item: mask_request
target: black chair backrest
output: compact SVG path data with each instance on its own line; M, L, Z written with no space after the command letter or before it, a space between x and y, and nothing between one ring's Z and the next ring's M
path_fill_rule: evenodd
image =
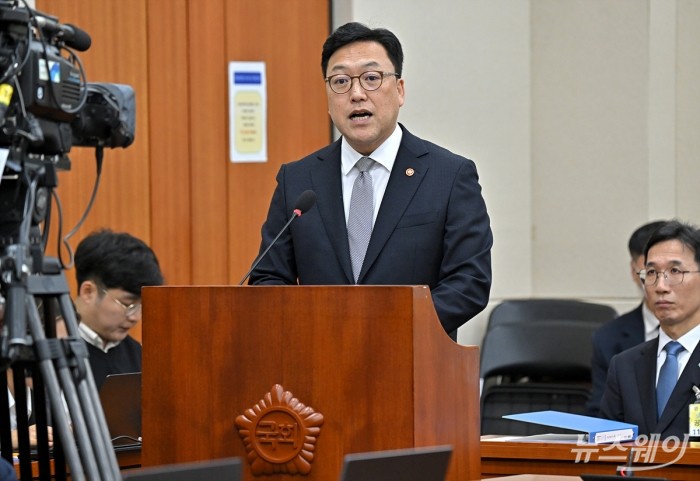
M617 317L615 309L607 305L571 299L514 299L503 301L490 312L488 323L489 328L505 322L527 322L535 320L543 321L550 320L569 320L588 321L599 324Z
M538 320L525 323L504 323L490 328L484 338L481 351L480 374L483 379L492 376L506 375L510 377L527 377L533 380L564 381L569 382L590 381L591 359L592 354L591 335L598 325L594 323L558 319L542 321Z

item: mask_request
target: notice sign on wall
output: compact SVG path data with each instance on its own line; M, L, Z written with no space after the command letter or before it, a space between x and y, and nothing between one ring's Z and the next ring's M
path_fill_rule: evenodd
M266 108L266 87L265 62L230 62L228 75L229 79L229 94L230 158L231 162L260 162L267 161Z

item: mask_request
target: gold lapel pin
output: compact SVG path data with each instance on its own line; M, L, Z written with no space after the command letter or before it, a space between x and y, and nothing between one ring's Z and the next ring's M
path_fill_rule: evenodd
M410 177L414 175L415 174L415 170L412 168L407 168L405 172L406 175Z

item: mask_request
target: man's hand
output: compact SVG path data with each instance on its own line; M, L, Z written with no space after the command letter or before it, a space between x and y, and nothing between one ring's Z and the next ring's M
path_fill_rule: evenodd
M36 425L29 426L29 430L30 446L37 446L37 434ZM13 448L18 449L18 434L16 429L12 431L12 442ZM52 427L48 425L47 431L49 443L49 447L53 447L53 440Z

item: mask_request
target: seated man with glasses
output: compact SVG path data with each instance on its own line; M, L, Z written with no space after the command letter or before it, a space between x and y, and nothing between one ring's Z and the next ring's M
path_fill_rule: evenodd
M659 328L659 323L653 313L653 306L643 294L643 283L640 283L639 272L644 269L644 251L649 237L666 222L661 220L643 224L634 231L628 241L628 250L630 257L630 278L638 289L642 300L635 308L600 326L592 335L592 345L593 353L591 361L591 372L592 384L591 393L587 406L587 414L591 416L597 416L605 387L608 369L612 357L621 352L658 336Z
M81 337L87 342L91 367L98 390L107 375L141 371L142 348L140 344L129 335L129 330L141 321L141 287L163 285L163 278L156 255L144 242L126 233L117 233L107 230L102 230L89 235L79 243L75 255L75 264L78 293L75 304L80 323L79 328Z
M691 418L689 406L700 399L700 351L697 347L700 339L700 233L695 227L676 221L670 221L651 234L645 249L645 264L639 275L647 300L660 324L660 336L614 356L611 361L600 409L601 417L639 425L639 435L658 435L662 439L674 437L682 440L690 431Z

